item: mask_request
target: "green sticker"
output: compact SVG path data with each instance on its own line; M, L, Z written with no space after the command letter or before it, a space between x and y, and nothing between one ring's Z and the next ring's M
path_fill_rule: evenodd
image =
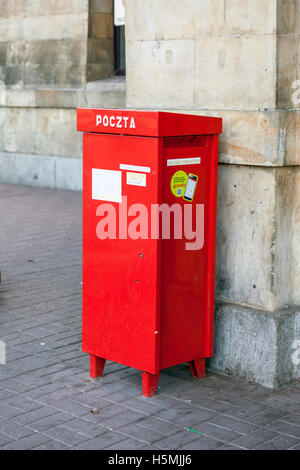
M188 175L183 171L177 171L173 176L171 180L171 190L174 196L179 198L184 196L185 191L188 179Z

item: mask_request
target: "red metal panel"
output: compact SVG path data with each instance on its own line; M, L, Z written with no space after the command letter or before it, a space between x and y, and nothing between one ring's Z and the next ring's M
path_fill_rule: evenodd
M123 196L127 196L128 207L137 202L143 202L149 209L150 217L150 204L159 201L159 191L160 171L158 163L161 142L157 139L102 135L84 134L83 225L83 350L88 353L154 374L159 373L159 330L160 308L160 249L158 240L107 239L99 240L96 235L96 229L99 219L96 215L97 208L104 201L92 200L92 169L120 170L120 164L136 165L151 166L151 173L147 175L147 187L130 186L126 184L126 171L122 172L122 188ZM115 208L118 215L121 204L111 203ZM119 231L119 220L117 216L117 234Z
M162 270L163 274L161 326L161 344L160 367L165 368L177 364L211 356L213 311L214 293L213 277L214 267L213 243L215 239L215 230L214 226L216 201L216 182L212 182L210 177L216 178L216 150L214 137L209 136L197 146L193 142L173 143L166 138L163 155L163 165L164 169L163 178L163 201L169 205L180 204L184 214L184 206L189 204L181 198L177 198L171 193L170 184L172 177L176 171L181 170L187 174L192 173L198 176L198 182L193 202L193 224L196 219L196 204L204 204L204 245L202 249L194 251L186 251L186 244L187 240L184 236L182 240L163 240L162 244L163 262ZM196 165L167 166L167 159L186 158L196 158L201 157L201 163Z
M152 112L125 110L82 109L77 109L77 125L78 131L101 133L157 137L172 136L194 135L217 134L222 132L222 119L202 116L189 115L165 112Z

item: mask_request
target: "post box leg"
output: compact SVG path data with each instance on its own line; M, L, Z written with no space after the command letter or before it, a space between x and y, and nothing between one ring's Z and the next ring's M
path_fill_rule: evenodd
M102 377L106 361L107 360L93 355L90 355L90 374L91 378L95 378Z
M149 373L143 372L142 375L143 390L143 394L144 396L149 398L155 395L156 393L160 375L161 374L153 375Z
M200 358L202 359L197 359L190 362L190 366L193 378L204 378L206 375L205 358Z

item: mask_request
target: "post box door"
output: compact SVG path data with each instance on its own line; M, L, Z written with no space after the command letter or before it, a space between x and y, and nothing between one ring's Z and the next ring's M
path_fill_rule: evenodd
M148 236L147 239L135 239L128 235L128 230L133 227L133 236L137 227L129 225L136 217L127 217L128 229L126 234L125 214L128 210L139 215L138 210L148 211L147 222L150 231L151 205L159 202L160 196L159 182L161 170L158 161L161 150L161 139L100 134L85 134L84 138L83 201L83 351L154 374L159 372L159 321L160 299L160 242ZM114 213L116 237L104 239L103 230L112 230ZM109 212L110 218L104 228L104 220ZM134 206L138 201L144 208Z

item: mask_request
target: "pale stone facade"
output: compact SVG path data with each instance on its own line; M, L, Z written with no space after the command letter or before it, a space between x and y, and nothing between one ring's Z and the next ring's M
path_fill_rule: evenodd
M124 79L111 78L114 69L112 0L15 0L10 1L0 0L0 79L7 85L0 90L0 170L2 180L52 187L80 189L81 155L81 135L76 133L76 106L156 109L219 116L224 118L224 130L220 143L218 226L216 276L216 299L221 303L216 312L216 355L210 363L211 368L243 376L272 387L300 375L299 368L291 363L292 344L299 336L300 315L296 305L300 304L300 109L293 98L300 87L300 0L126 0L127 104ZM273 361L265 363L266 371L262 371L262 363L270 354Z

